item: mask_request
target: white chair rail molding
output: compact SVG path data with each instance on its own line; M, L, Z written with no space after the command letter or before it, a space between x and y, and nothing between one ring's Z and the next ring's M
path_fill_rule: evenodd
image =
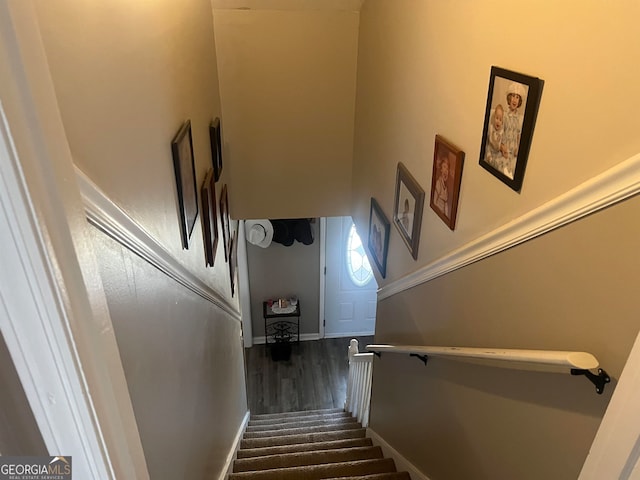
M374 344L365 346L367 350L379 357L384 353L408 354L421 360L426 366L430 356L437 357L446 357L463 360L486 363L499 367L524 369L525 370L533 369L554 372L570 373L572 375L583 375L594 384L597 393L602 394L606 384L610 382L610 378L606 371L599 367L599 363L595 356L587 352L571 351L504 349L469 347L396 345L384 344ZM597 369L597 373L592 373L593 369Z

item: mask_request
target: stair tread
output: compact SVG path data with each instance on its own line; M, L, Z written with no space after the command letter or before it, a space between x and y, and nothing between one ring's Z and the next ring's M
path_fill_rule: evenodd
M283 435L271 437L243 439L241 441L241 448L256 448L308 443L358 438L364 438L366 434L366 429L360 427L359 429L325 432L320 432L292 435Z
M344 477L332 477L323 480L411 480L409 473L405 471L406 472L394 472L380 473L367 475L363 475Z
M245 432L243 438L246 439L270 437L285 435L292 435L324 432L349 430L362 428L361 424L356 422L350 422L352 423L321 425L319 426L297 427L271 430Z
M252 418L257 419L265 419L281 417L302 416L318 414L327 413L341 413L345 410L341 408L333 408L331 409L325 409L309 410L286 412L280 413L260 414L252 415Z
M369 446L365 447L358 447L290 453L277 455L272 455L235 460L233 472L243 472L312 465L338 463L342 462L372 459L379 459L383 458L382 449L378 446Z
M248 425L245 432L252 432L272 430L281 430L293 428L299 428L317 426L358 423L356 418L352 417L340 417L336 418L316 419L295 422L277 423L272 423L264 425Z
M307 421L321 419L354 418L351 414L342 410L341 412L327 413L320 413L298 416L294 416L267 418L256 418L252 416L248 424L249 426L274 424L295 423L301 421Z
M372 446L372 440L368 438L355 438L353 439L347 439L321 442L286 445L267 447L242 449L238 450L238 458L250 458L259 456L274 455L306 451L330 450L336 448L346 448L355 447Z
M252 480L316 480L334 477L339 477L364 475L376 473L382 473L395 472L395 465L392 459L384 458L382 459L364 460L305 466L289 467L258 471L231 473L228 480L254 479Z

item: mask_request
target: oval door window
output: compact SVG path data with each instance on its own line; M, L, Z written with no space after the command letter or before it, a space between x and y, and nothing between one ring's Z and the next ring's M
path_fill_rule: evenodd
M356 230L355 225L352 225L347 238L346 261L349 275L354 284L360 287L364 286L370 282L373 277L373 272L360 238Z

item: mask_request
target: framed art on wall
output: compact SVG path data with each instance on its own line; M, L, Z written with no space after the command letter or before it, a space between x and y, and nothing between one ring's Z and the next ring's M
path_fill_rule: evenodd
M402 238L414 259L417 259L425 192L404 165L400 162L397 167L397 171L393 220Z
M515 191L520 192L522 185L543 86L544 80L492 66L491 70L479 164Z
M430 202L430 206L452 231L454 230L456 221L460 188L464 158L465 153L439 135L436 135L434 150L434 158Z
M234 232L233 237L230 243L229 266L230 277L231 293L232 298L235 294L236 288L236 282L237 260L238 236L237 232Z
M369 224L368 243L369 250L378 269L382 277L386 278L386 265L388 250L388 246L390 231L390 224L388 220L377 201L372 196L371 200Z
M231 250L231 234L229 213L228 196L227 185L225 184L222 189L220 199L220 211L221 225L223 236L223 243L225 255L225 261L229 262Z
M189 240L194 227L198 212L197 190L193 146L191 128L191 124L188 119L181 127L175 136L171 143L171 147L175 173L178 198L179 211L181 222L180 227L183 249L189 249Z
M213 169L209 169L202 186L201 192L202 214L202 223L203 237L205 252L206 265L211 267L214 266L215 257L218 241L217 212L216 202L215 183Z
M214 174L214 181L217 182L220 178L223 166L222 161L222 145L221 132L220 119L216 117L211 123L209 128L212 159L212 163Z

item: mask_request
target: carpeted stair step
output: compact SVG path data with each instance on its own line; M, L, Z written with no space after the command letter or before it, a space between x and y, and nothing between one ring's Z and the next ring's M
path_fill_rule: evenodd
M356 447L361 447L372 446L372 440L369 438L356 438L350 439L310 443L265 447L260 448L244 449L239 450L237 454L237 459L271 455L279 455L289 453L308 451L328 450L332 449Z
M378 473L388 473L395 472L395 466L392 459L375 459L373 460L365 460L304 466L290 467L286 468L257 471L234 473L229 474L229 480L317 480L335 477L361 476Z
M336 425L353 423L357 423L357 419L353 417L337 417L339 418L322 419L304 420L293 423L285 423L261 425L250 425L246 428L246 432L250 432L274 430L282 430L293 427L298 428L328 425Z
M392 473L384 473L368 475L364 475L344 477L334 477L324 480L412 480L408 472L394 472Z
M252 419L257 420L272 419L292 417L301 416L318 415L340 413L345 413L344 409L338 408L332 409L325 409L315 410L297 411L280 413L266 414L260 414L252 415Z
M353 418L351 414L347 412L342 411L333 413L319 414L320 413L296 416L291 416L276 418L257 419L252 417L248 424L250 426L295 423L302 421L323 420L328 420L344 418Z
M261 438L242 438L240 448L256 448L287 445L330 441L359 438L365 438L367 429L363 428L349 430L325 432L278 436Z
M379 459L384 458L380 446L372 447L357 447L338 449L304 452L300 452L241 459L235 460L233 472L242 472L304 466L335 463L362 460Z
M360 424L356 422L349 422L351 423L339 424L332 424L308 427L277 429L252 432L245 432L244 437L246 439L272 437L281 435L285 436L290 435L295 435L336 431L347 430L352 430L362 428Z

